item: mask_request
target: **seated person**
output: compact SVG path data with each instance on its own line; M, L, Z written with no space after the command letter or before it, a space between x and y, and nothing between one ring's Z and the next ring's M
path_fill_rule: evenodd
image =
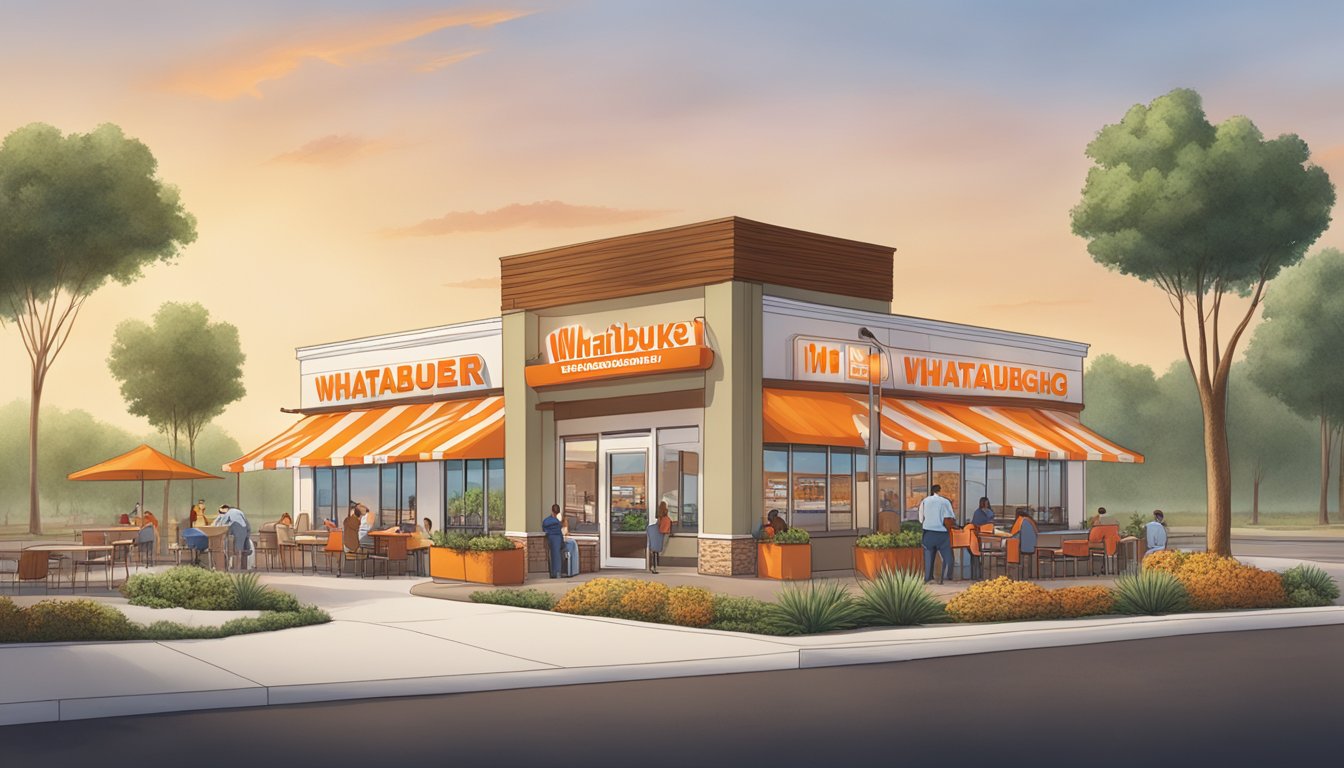
M1155 510L1153 514L1154 520L1145 525L1144 531L1147 547L1144 557L1153 552L1166 550L1168 535L1164 520L1164 513L1160 510Z
M778 509L771 509L767 514L764 521L762 529L763 536L768 538L790 529L788 525L781 515Z
M293 522L291 514L289 512L285 512L277 522L276 525L282 525L293 526Z
M352 513L358 516L359 520L358 535L360 544L370 548L374 547L374 541L369 537L369 533L373 530L376 523L372 511L361 503L356 505Z
M1095 516L1090 519L1088 526L1090 528L1109 523L1110 519L1106 517L1107 511L1104 507L1099 507Z

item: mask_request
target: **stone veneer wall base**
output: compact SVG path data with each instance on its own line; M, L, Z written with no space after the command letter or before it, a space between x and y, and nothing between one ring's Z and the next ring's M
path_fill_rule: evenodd
M756 557L757 551L756 547L757 543L754 538L732 539L717 539L699 538L698 572L708 575L733 576L746 575L755 575L757 571Z

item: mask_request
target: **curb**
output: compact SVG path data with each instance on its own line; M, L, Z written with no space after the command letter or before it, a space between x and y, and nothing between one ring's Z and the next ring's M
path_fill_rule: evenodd
M833 638L837 642L821 645L806 645L758 654L667 662L561 668L508 672L295 685L240 687L203 691L46 700L0 704L0 726L227 708L271 706L377 698L434 695L757 672L764 672L905 661L922 659L1216 633L1338 625L1344 625L1344 606L1308 609L1283 609L1230 613L1212 613L981 625L983 631L965 635L932 634L925 630L921 636L870 639L867 633ZM771 638L773 642L788 644L791 638ZM739 633L721 633L727 635L757 638Z

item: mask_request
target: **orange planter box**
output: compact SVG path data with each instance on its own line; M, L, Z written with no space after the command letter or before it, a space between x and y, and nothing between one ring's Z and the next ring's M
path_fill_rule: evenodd
M524 548L516 546L511 550L487 551L469 551L465 553L466 581L495 585L519 585L524 583L526 568L526 553Z
M465 562L465 553L445 547L430 547L430 576L435 579L466 581Z
M875 579L882 569L920 573L923 566L923 547L910 547L875 549L854 547L855 570L868 579Z
M763 542L758 544L758 577L785 580L806 580L811 578L811 544L780 544Z

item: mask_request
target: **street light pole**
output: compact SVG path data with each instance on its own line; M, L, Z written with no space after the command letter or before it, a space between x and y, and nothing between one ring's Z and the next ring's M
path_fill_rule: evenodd
M877 457L880 438L880 404L882 371L881 362L882 346L868 328L862 327L859 331L859 337L869 342L868 373L868 397L869 401L868 438L868 465L870 520L873 531L878 529L880 495L877 478ZM876 349L876 354L870 351Z

